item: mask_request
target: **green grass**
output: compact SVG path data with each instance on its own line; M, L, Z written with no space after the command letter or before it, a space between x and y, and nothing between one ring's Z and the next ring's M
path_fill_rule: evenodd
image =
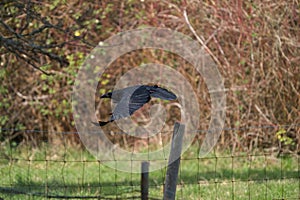
M1 179L0 188L0 197L6 199L41 199L59 197L93 197L114 198L124 199L129 197L140 196L140 174L122 172L108 167L95 160L94 157L84 150L78 150L57 145L50 148L46 146L38 150L27 148L10 149L6 148L1 155L0 164L0 175ZM287 156L277 158L271 155L248 155L244 153L237 154L233 156L227 152L211 154L207 157L202 159L197 159L197 148L191 147L182 157L176 196L179 199L255 199L259 200L264 199L296 199L300 198L299 159L295 156ZM155 198L162 199L163 185L165 178L166 168L149 173L150 181L149 196Z

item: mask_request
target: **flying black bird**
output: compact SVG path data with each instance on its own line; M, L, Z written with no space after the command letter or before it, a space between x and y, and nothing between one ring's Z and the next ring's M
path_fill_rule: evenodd
M103 122L105 121L99 121L98 123L92 122L94 124L98 126L103 126L110 122L123 118L127 117L133 114L137 110L150 101L151 97L156 98L167 100L174 100L178 97L173 93L165 89L157 86L157 85L153 86L143 85L136 85L138 86L133 86L107 93L101 96L100 98L112 98L113 102L117 104L115 108L111 114L112 115L109 121Z

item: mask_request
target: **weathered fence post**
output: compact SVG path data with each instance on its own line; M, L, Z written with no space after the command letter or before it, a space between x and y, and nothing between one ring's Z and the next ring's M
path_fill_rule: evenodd
M145 162L147 161L143 162L142 161L141 170L141 199L144 200L148 200L148 196L149 182L149 162Z
M184 132L185 126L181 124L176 122L174 126L173 134L170 153L166 175L165 185L164 190L164 195L163 199L166 200L174 200L176 195L176 187L178 174L180 163L180 158L182 147L182 143Z

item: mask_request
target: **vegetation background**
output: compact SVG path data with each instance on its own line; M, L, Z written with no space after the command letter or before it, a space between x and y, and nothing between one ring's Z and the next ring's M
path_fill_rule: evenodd
M217 61L219 70L224 78L227 95L226 127L239 129L224 131L219 142L220 147L232 147L237 150L245 148L250 149L257 148L270 149L276 152L283 150L299 152L300 134L300 7L299 1L243 1L239 0L221 1L214 0L202 1L188 0L184 1L174 0L169 1L141 0L113 1L109 0L93 1L74 0L66 1L33 1L1 0L0 5L0 98L0 139L2 146L6 144L17 146L30 142L34 146L39 146L43 140L49 143L59 143L61 136L50 132L75 132L71 106L72 87L78 70L85 58L98 43L119 32L151 26L169 28L184 33L197 41L196 35L205 43ZM142 50L125 55L112 64L100 83L101 93L112 89L116 80L129 69L152 61L174 67L188 79L199 96L199 102L206 117L202 120L199 128L206 128L209 120L210 105L207 90L201 76L194 71L191 66L169 52ZM261 127L263 126L274 126L271 130L259 129L248 131L241 130L240 127ZM81 145L77 135L70 135L67 140L75 146ZM41 130L45 131L34 135L18 130ZM107 104L105 111L110 109Z
M88 153L81 143L74 125L71 103L72 90L77 72L86 57L96 45L113 35L130 30L147 27L165 27L185 34L197 41L206 45L206 49L218 64L218 68L224 79L227 97L227 108L225 128L214 151L205 158L199 158L198 153L202 138L200 133L195 139L195 143L182 155L176 197L182 199L299 199L300 194L299 170L300 166L300 0L279 1L255 0L250 1L234 0L223 1L219 0L121 0L55 0L51 1L29 0L0 0L0 199L90 198L101 199L129 199L140 198L140 174L127 173L107 167ZM147 49L135 51L122 56L113 63L99 81L99 95L114 88L116 81L128 70L146 63L157 63L171 66L183 75L190 83L197 94L201 110L199 114L200 129L206 130L210 119L210 100L208 91L200 74L195 71L191 65L176 55L168 52ZM106 128L114 142L127 148L145 150L145 141L125 135L113 134L120 131L113 123ZM165 168L149 174L149 197L161 200L165 177ZM165 103L168 112L167 124L170 128L170 134L164 138L154 137L147 141L151 150L163 140L169 140L173 122L180 118L180 112ZM101 113L109 113L111 109L108 101L102 103L97 101L94 105L101 104ZM148 120L145 110L134 115L134 120Z

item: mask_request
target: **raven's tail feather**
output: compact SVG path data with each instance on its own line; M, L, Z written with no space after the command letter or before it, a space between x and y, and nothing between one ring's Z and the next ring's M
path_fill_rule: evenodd
M98 123L96 122L91 122L95 125L98 126L102 126L107 125L105 124L112 122L110 121L105 121L107 122L102 121L98 121Z
M102 126L107 125L105 124L112 122L110 121L105 121L107 122L101 121L99 121L99 125Z

